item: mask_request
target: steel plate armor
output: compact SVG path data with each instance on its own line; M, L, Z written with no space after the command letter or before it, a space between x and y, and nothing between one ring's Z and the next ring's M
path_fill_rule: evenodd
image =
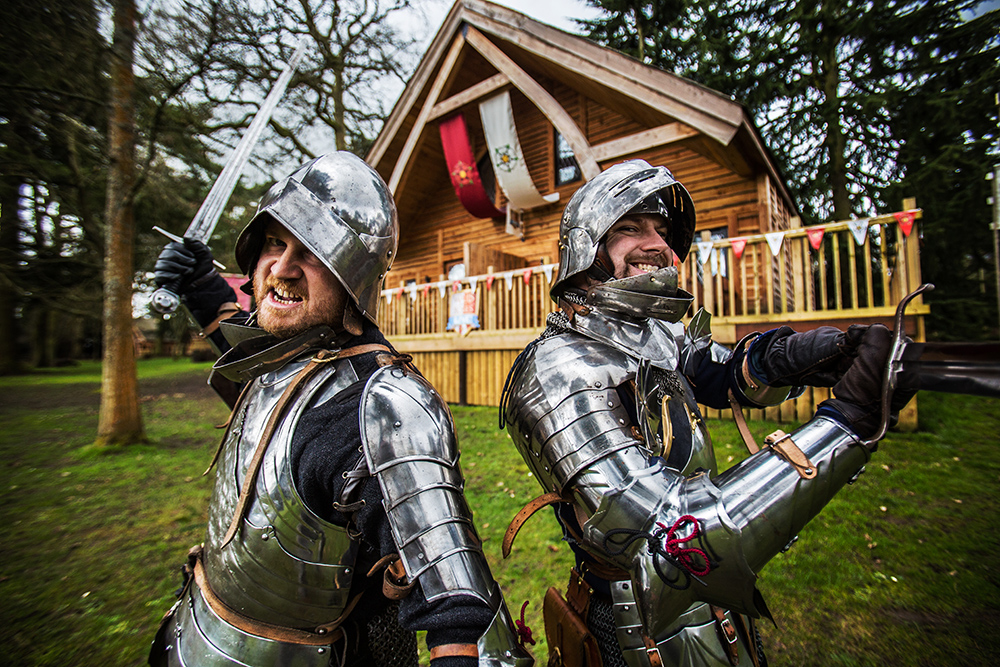
M665 664L729 666L721 649L707 603L755 617L768 614L755 587L756 575L867 461L867 451L849 431L832 420L816 418L790 436L816 467L815 476L809 479L768 447L719 476L711 443L684 372L701 364L707 356L724 360L729 353L712 344L705 321L684 336L681 326L651 320L618 319L594 310L550 328L547 336L529 348L511 382L505 416L512 439L545 490L572 494L582 526L582 548L599 560L629 574L611 585L618 640L629 666L649 665L648 651L658 651ZM651 551L645 538L622 547L619 539L622 529L653 538L659 527L674 526L683 517L694 517L700 534L698 543L711 561L710 571L692 582L694 575Z
M202 559L207 587L225 606L243 616L270 625L311 630L335 620L346 610L358 545L344 529L320 518L307 508L295 488L289 458L291 438L304 410L322 403L359 380L348 360L333 361L311 378L301 388L263 454L252 499L234 539L221 547L236 506L243 480L267 420L287 386L309 360L299 360L254 379L225 440L218 464ZM169 664L208 666L253 664L328 665L330 646L285 643L252 635L224 620L209 607L201 587L193 584L179 601L179 608L166 632L172 644L167 654Z
M451 415L446 403L424 378L401 365L390 365L377 370L368 380L361 399L360 420L364 452L370 473L378 480L393 536L408 578L419 583L426 599L432 601L455 594L472 595L484 601L495 613L493 623L479 641L479 664L484 667L505 665L523 667L532 664L531 658L517 642L498 586L492 578L463 492L464 481L459 465L459 453Z

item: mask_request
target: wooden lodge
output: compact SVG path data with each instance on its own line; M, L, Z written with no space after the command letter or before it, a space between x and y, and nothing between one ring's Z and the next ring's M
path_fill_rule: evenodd
M726 96L485 0L457 0L365 158L392 187L401 220L400 248L382 294L378 323L396 346L409 354L449 402L497 406L506 374L519 351L544 328L546 315L555 308L547 294L558 261L557 236L562 209L578 187L610 165L634 157L667 166L690 192L697 210L697 242L680 268L682 286L697 298L689 317L702 306L712 313L715 339L731 345L747 333L788 323L801 331L827 323L844 327L853 322L891 322L897 300L920 284L918 245L910 225L920 214L911 200L900 211L869 220L833 222L820 228L802 229L795 205L774 161L744 108ZM482 218L469 212L459 196L454 165L448 165L442 124L460 115L482 183L495 179L480 104L508 91L521 156L539 196L558 200L515 211L501 186L488 193L500 215ZM827 393L815 390L767 415L776 419L806 419ZM919 298L908 309L907 330L916 339L923 340L923 316L929 309Z

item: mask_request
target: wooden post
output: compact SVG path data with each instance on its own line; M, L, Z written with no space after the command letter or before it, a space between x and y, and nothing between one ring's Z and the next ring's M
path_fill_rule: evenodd
M804 269L805 265L803 258L808 259L808 252L805 248L807 241L807 237L795 237L787 241L791 243L793 292L793 312L802 312L806 310ZM791 229L802 229L801 217L795 216L789 220Z

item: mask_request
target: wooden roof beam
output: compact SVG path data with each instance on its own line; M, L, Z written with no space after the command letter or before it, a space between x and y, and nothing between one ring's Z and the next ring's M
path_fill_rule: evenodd
M593 146L593 156L600 162L659 146L697 136L700 134L697 130L681 123L674 122L624 137Z
M547 91L479 31L474 27L466 25L466 41L499 71L509 77L512 84L516 87L543 113L566 140L573 151L585 179L591 179L600 173L601 169L584 134L565 110Z
M510 83L509 77L503 73L499 73L435 105L431 111L427 121L432 121L475 101Z
M441 66L416 120L397 159L388 185L394 196L398 193L400 185L405 176L409 172L411 159L415 153L431 112L447 82L458 59L464 44L462 36L458 35L454 40Z

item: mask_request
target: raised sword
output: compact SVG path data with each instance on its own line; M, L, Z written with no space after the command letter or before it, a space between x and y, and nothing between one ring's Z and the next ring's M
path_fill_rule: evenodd
M307 42L303 39L286 63L270 91L234 150L182 237L197 240L207 244L251 155L253 147L258 141L287 87L295 70L305 53ZM154 292L151 299L153 308L161 314L172 314L180 304L179 296L164 286ZM165 234L170 238L176 240L176 236Z

